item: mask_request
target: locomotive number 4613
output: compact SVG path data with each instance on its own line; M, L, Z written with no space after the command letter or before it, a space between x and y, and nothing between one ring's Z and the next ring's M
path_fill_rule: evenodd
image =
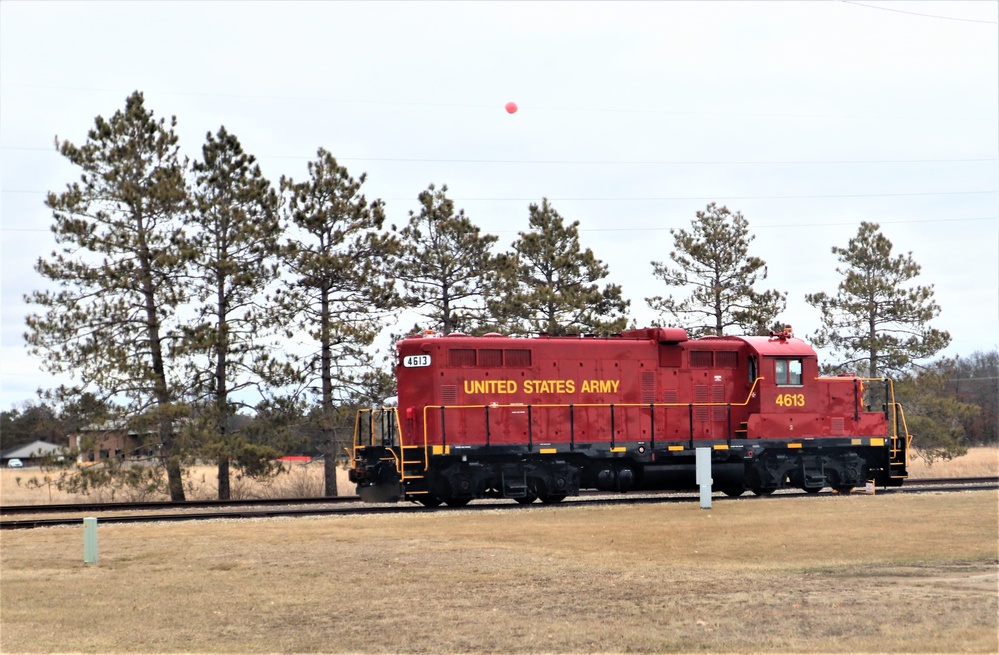
M403 357L403 366L407 368L427 367L431 365L431 355L411 355Z
M791 394L778 394L776 397L776 405L784 407L805 407L805 398L804 394Z

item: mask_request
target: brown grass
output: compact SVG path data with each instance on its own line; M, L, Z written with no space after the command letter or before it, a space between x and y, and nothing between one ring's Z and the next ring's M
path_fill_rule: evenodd
M81 528L3 532L0 559L0 652L248 652L484 653L667 652L999 652L997 549L999 505L995 491L959 494L798 497L717 502L710 512L691 504L616 508L535 506L528 511L475 513L457 510L389 516L100 527L100 564L83 566Z
M915 456L910 457L909 474L911 478L987 477L999 475L999 448L994 447L978 447L970 448L967 454L949 461L945 460L934 461L930 466L925 460Z
M59 471L47 471L37 468L0 469L0 502L4 505L63 503L111 502L115 500L131 500L119 491L113 498L108 491L100 491L87 496L71 494L60 491L55 483L59 475ZM318 461L309 463L296 463L284 464L286 471L271 479L257 480L241 476L233 472L230 477L232 499L316 497L323 495L323 463ZM186 498L190 500L217 499L217 467L199 465L186 468L184 472ZM338 494L343 495L353 495L356 491L347 478L347 471L338 469ZM169 500L169 496L165 494L155 494L138 500Z

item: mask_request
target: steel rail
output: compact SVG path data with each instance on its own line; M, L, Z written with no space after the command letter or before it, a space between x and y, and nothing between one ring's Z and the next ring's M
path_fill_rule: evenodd
M135 511L192 508L231 508L255 506L294 505L305 505L359 502L359 497L355 495L348 496L297 498L278 498L227 500L161 501L89 503L77 503L0 506L0 515L73 512Z
M220 509L249 508L263 506L294 506L342 504L346 505L360 503L360 498L355 495L332 497L284 498L229 500L166 501L50 504L0 506L0 515L46 514L59 513L89 513L133 511L149 511L175 509L194 509L199 508ZM903 489L922 486L969 485L999 485L999 475L990 477L956 478L909 479ZM633 491L632 494L663 493L694 493L694 490L683 491L648 492ZM604 494L608 492L586 490L583 495Z
M342 502L336 503L336 498L323 500L343 505L339 507L317 507L303 508L275 507L271 509L235 509L227 511L189 512L174 514L130 514L99 517L100 524L117 524L238 519L261 519L287 517L363 515L495 510L510 511L525 510L540 506L505 502L478 503L460 508L437 507L431 508L409 503L386 505L362 505L353 497L342 497ZM910 486L877 490L878 494L953 492L999 489L999 477L957 478L914 481ZM565 501L562 505L629 505L696 502L700 499L695 492L660 492L654 495L637 495L633 492L610 498L588 498L574 497ZM13 520L0 520L0 529L24 529L40 527L82 526L82 517L36 518ZM786 492L762 497L748 496L740 499L723 497L717 498L723 502L756 499L798 499L816 498L817 494L795 493L793 489ZM817 496L831 496L831 491Z

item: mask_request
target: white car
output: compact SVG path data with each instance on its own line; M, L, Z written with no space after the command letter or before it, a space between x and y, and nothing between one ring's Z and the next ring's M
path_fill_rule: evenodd
M8 465L9 468L23 468L24 466L23 462L17 458L13 458L9 460Z

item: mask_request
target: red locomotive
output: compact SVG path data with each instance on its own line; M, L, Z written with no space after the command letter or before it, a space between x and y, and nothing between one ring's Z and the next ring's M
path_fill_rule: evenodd
M691 338L680 328L645 328L610 337L558 337L512 338L499 335L413 335L397 343L398 406L358 413L351 476L363 501L379 502L406 499L429 505L461 506L476 498L502 497L524 502L557 502L586 488L626 491L633 489L695 489L695 448L711 447L713 487L735 497L748 489L762 496L788 486L814 493L827 486L845 493L872 480L879 486L898 486L906 476L908 436L889 380L878 386L879 405L873 412L864 403L866 381L854 376L819 377L816 352L788 330L768 336Z

